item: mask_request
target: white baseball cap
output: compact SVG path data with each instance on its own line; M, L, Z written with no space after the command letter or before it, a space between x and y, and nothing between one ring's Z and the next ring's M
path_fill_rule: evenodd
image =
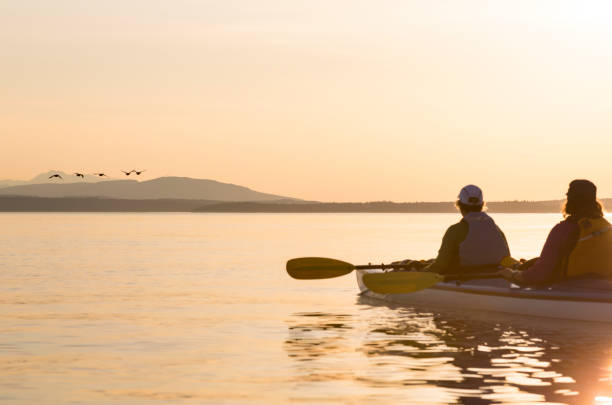
M458 197L461 203L468 205L479 205L483 204L483 197L482 190L478 187L474 185L467 185L462 188L460 192Z

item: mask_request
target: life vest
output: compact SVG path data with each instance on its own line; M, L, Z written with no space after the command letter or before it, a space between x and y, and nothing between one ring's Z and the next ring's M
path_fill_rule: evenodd
M604 218L583 218L578 223L580 230L579 238L575 247L571 252L567 261L567 265L565 273L567 277L574 277L589 274L593 274L608 277L612 277L612 225Z
M506 257L510 255L509 249L506 241L497 227L493 219L484 212L472 212L464 215L464 220L468 222L469 228L468 233L464 241L459 244L459 252L460 266L465 267L497 265Z

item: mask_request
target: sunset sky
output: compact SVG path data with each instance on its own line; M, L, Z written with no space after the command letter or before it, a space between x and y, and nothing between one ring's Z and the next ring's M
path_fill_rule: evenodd
M599 186L600 197L612 197L612 2L602 1L357 1L230 0L31 1L0 1L0 179L27 179L50 169L121 174L120 169L144 168L148 178L170 175L213 179L242 185L264 192L324 201L450 201L467 182L481 185L488 200L563 198L570 179L589 178Z

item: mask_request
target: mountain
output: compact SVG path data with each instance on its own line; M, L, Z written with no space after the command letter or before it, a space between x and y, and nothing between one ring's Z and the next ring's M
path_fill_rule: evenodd
M95 197L125 199L191 199L225 201L267 201L283 199L292 199L287 197L258 192L242 186L203 179L195 179L183 177L163 177L147 181L127 180L101 181L96 183L82 182L63 183L59 180L46 180L46 184L27 184L0 188L0 195L47 197Z
M57 170L51 170L38 175L29 180L0 180L0 188L5 187L9 187L21 185L36 184L47 184L51 181L65 183L99 182L104 181L115 180L111 177L100 177L89 174L85 174L85 179L79 178L72 173L68 173ZM49 179L50 176L56 174L60 174L63 179Z
M55 179L53 180L56 181L66 183L99 182L112 180L116 180L115 178L106 176L102 177L97 176L88 173L84 173L85 179L76 176L74 173L68 173L61 171L51 170L40 174L31 179L26 183L33 184L41 184L50 182L49 176L56 174L60 174L63 178L63 180Z
M60 198L17 196L0 196L0 212L191 212L195 209L210 204L217 204L220 202L214 201L187 199L121 199L86 197L72 197Z
M0 188L5 187L9 187L19 185L27 184L27 182L26 181L14 180L0 180Z

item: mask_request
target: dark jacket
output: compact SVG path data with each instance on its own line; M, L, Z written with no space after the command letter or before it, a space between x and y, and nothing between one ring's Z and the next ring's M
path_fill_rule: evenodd
M463 218L459 222L449 227L445 233L436 259L432 264L425 268L425 271L432 271L444 274L470 271L467 269L461 268L460 251L461 244L466 238L469 232L469 223ZM504 234L496 224L495 227L500 234L507 249L507 242Z

